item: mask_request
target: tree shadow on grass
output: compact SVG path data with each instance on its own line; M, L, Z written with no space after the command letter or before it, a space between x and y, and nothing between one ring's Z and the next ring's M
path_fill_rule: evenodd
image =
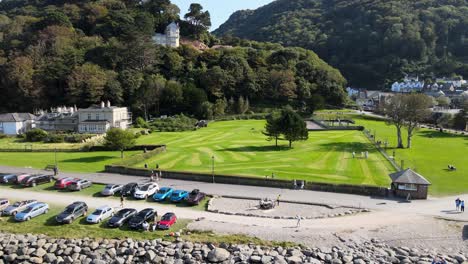
M61 161L62 162L72 163L81 162L92 163L96 162L100 162L113 159L116 157L114 156L96 156L92 157L84 157L80 158L68 159Z
M249 146L230 148L226 148L219 150L222 151L242 152L263 152L280 151L284 151L292 149L287 146L282 145L280 146L269 145L267 146ZM294 149L294 145L293 143L293 147Z
M338 151L351 151L358 152L367 151L371 152L376 151L376 149L371 143L353 142L332 142L330 143L326 143L320 144L320 146L321 150L326 151L333 150L331 149Z
M466 140L468 140L468 136L464 135L450 133L446 132L432 131L421 131L417 134L423 137L432 138L462 138Z

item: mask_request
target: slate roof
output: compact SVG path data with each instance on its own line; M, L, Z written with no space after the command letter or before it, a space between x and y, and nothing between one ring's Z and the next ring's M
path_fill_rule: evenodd
M389 175L391 178L393 183L409 184L426 185L430 185L432 184L421 175L417 173L410 169L405 170L390 174Z
M28 120L35 120L37 117L32 114L28 113L3 113L5 114L0 114L0 122L22 122Z

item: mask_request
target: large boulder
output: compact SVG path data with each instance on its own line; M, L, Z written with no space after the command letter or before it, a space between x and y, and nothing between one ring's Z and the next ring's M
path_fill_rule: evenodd
M209 262L216 263L222 262L226 260L230 257L230 253L226 249L220 248L213 248L208 254L207 258Z

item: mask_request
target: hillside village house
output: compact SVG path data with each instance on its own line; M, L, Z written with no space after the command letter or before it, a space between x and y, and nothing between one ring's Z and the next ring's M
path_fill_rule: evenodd
M174 22L172 22L167 26L165 30L165 34L157 33L152 37L153 40L156 44L165 46L175 48L179 47L180 43L179 44L180 38L180 29L178 24Z
M126 107L120 107L112 106L108 100L107 104L102 101L100 106L94 106L84 109L78 109L78 133L93 133L100 134L105 133L108 129L116 127L116 128L127 129L131 125L132 121L131 114Z
M0 134L12 135L16 135L24 133L30 129L35 127L36 116L29 113L7 113L3 114L0 114Z
M36 113L39 116L36 121L36 127L42 129L46 131L67 131L76 132L78 127L78 114L76 106L72 107L60 106L62 107L52 108L50 112L46 112L41 110Z

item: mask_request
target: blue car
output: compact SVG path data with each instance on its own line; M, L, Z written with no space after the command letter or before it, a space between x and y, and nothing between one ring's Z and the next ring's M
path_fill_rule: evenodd
M174 190L173 188L167 187L162 187L160 190L153 195L153 199L156 201L163 201L165 200L173 194Z
M189 194L187 191L183 190L175 190L170 197L171 202L179 202L187 198Z
M15 220L20 222L25 221L32 220L30 219L40 215L45 214L47 213L49 209L49 205L44 203L38 202L29 206L24 210L20 212L15 215Z
M12 183L16 181L16 176L15 174L11 174L1 173L0 176L0 183Z

